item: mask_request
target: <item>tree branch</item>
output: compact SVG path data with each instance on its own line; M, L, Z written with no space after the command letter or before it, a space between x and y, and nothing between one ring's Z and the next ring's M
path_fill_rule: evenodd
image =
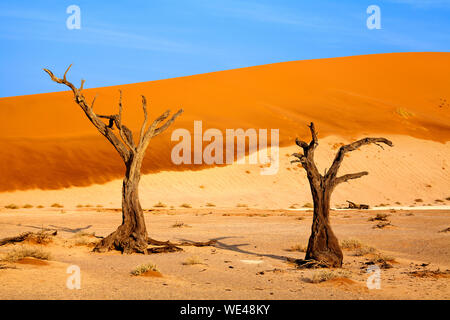
M72 65L70 65L67 69L64 74L63 79L57 77L48 69L43 69L50 77L54 82L65 85L71 89L74 95L75 101L82 109L85 113L88 118L101 134L107 138L117 151L123 160L126 161L130 158L130 152L127 148L125 144L112 132L112 128L103 123L99 118L93 111L91 106L88 105L83 94L70 82L67 79L67 74ZM81 90L83 86L82 83ZM95 102L95 97L93 102Z
M393 143L389 140L385 138L364 138L350 144L342 146L337 153L330 169L325 177L328 181L335 179L338 171L346 153L353 151L364 145L375 144L379 146L381 143L391 147L393 146Z
M347 181L352 179L356 179L360 178L369 174L369 173L365 171L363 172L348 174L338 177L335 179L335 183L336 185L340 183L347 182Z

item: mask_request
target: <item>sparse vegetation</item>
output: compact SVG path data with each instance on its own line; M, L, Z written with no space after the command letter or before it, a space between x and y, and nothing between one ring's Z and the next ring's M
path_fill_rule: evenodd
M390 215L383 213L377 213L375 217L369 218L368 221L387 221L387 217Z
M418 203L422 203L423 201L423 199L417 198L419 199L415 199L414 202Z
M362 247L356 248L356 249L354 253L355 256L363 256L377 252L375 251L377 250L373 247L365 245L360 246Z
M184 265L195 265L204 264L201 260L201 259L195 256L193 257L191 257L187 259L183 262L181 263Z
M131 274L134 276L138 276L143 274L149 271L154 271L159 272L159 271L156 265L151 263L147 263L149 264L143 264L138 266L131 271Z
M175 228L189 227L189 225L188 225L183 222L176 222L170 227Z
M355 239L348 239L346 240L342 240L340 244L341 248L344 249L349 250L353 250L361 248L363 245L359 240Z
M312 283L319 283L327 281L338 278L349 278L350 276L350 272L345 270L318 270L314 272L312 277L311 280Z
M192 206L190 204L184 203L180 205L180 207L185 208L192 208Z
M208 202L207 204L206 202L206 207L216 207L216 205L212 203Z
M33 208L34 206L30 204L26 204L22 207L26 209Z
M415 115L411 112L410 112L404 108L400 108L402 107L398 108L395 111L398 115L405 119L409 119L409 118L414 116Z
M39 205L36 207L40 209L43 208L45 207L42 205Z
M2 259L5 261L12 262L16 262L28 257L37 258L35 259L44 260L49 260L50 258L50 253L42 250L43 249L33 247L25 246L19 246L21 247L16 247L11 250L12 251L7 252L4 258Z
M306 208L313 208L313 204L311 203L306 203L301 207Z
M63 208L64 206L58 203L53 203L51 206L51 207L56 208Z
M163 208L167 207L167 205L163 203L160 201L154 205L153 206L153 207L158 208Z
M19 206L18 206L14 204L8 204L10 205L6 205L5 208L8 209L19 209Z
M245 208L249 206L246 204L239 203L235 206L239 208L240 207L245 207Z
M375 264L378 263L382 264L386 264L389 262L395 262L395 257L386 254L380 253L376 253L373 257L369 258L369 263Z

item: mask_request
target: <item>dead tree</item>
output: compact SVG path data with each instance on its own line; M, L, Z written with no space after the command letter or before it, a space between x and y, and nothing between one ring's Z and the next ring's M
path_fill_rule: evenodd
M139 253L147 253L147 246L151 239L148 238L143 212L139 200L138 187L141 175L141 168L143 159L147 148L151 139L165 131L183 111L182 108L163 124L170 114L170 110L165 112L148 126L147 104L145 96L142 96L142 103L144 118L137 143L134 142L132 131L122 124L122 94L121 90L118 105L118 113L110 115L98 115L93 110L95 98L89 105L83 94L83 86L85 81L82 79L80 88L77 88L65 78L71 66L71 64L64 74L63 79L57 78L49 69L44 69L49 75L53 81L68 86L72 91L76 102L81 108L91 122L97 129L113 146L118 152L126 167L125 176L123 180L122 197L122 223L115 231L105 238L93 250L101 252L116 249L126 253L138 252ZM117 136L113 131L115 126L119 132ZM109 124L105 124L101 119L107 119Z
M314 152L318 145L318 137L313 123L309 124L312 140L309 144L296 138L296 144L303 149L303 153L294 153L296 160L290 161L293 163L297 162L301 164L306 171L309 182L314 204L314 210L312 227L305 258L305 263L317 262L317 264L332 267L342 267L343 254L338 241L331 228L329 218L330 201L333 190L339 184L354 179L360 178L369 174L366 171L362 172L343 175L338 177L337 174L345 155L349 152L353 151L364 145L375 144L381 147L381 143L393 147L392 142L384 138L365 138L344 146L340 147L329 170L322 175L319 173L314 160Z

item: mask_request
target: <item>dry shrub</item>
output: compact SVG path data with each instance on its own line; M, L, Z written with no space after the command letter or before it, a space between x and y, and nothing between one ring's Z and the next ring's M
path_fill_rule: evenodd
M189 225L188 225L183 222L176 222L170 227L175 228L190 227Z
M190 204L184 203L180 205L180 207L185 208L192 208L192 206Z
M206 207L216 207L216 205L212 203L208 202L207 204L206 202Z
M25 258L30 257L35 258L41 260L49 260L50 256L50 253L39 248L28 246L20 246L12 249L11 251L7 252L3 260L10 262L16 262Z
M311 203L306 203L301 207L306 208L313 208L313 204Z
M375 217L369 218L368 221L387 221L387 217L390 215L383 213L377 213Z
M51 206L51 207L56 208L63 208L64 206L58 203L53 203Z
M167 207L165 204L159 201L159 202L154 205L153 207L158 208L163 208Z
M362 247L356 248L356 249L354 253L355 256L363 256L377 252L375 251L377 250L373 247L365 245L360 246Z
M324 269L326 270L318 270L313 273L311 280L312 283L319 283L327 281L338 278L349 278L351 274L349 271L343 270L330 270Z
M348 239L346 240L342 240L340 244L341 248L344 249L349 250L353 250L361 248L363 245L359 240L355 239Z
M30 204L26 204L22 207L26 209L33 208L34 206Z
M19 206L18 206L14 204L8 204L10 205L6 205L5 208L8 209L19 209Z
M136 267L131 271L131 274L134 276L138 276L143 274L149 271L154 271L159 272L159 271L156 265L151 263L147 263L149 264L143 264Z

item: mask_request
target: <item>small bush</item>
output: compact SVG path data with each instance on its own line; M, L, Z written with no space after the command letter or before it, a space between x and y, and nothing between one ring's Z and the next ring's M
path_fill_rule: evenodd
M313 204L311 203L306 203L301 207L306 208L313 208Z
M450 197L448 197L444 200L450 201Z
M235 206L238 207L248 207L248 205L247 204L243 204L239 203Z
M50 253L42 250L43 249L25 246L20 246L22 247L15 248L8 252L3 260L10 262L16 262L27 257L30 257L42 260L49 260L50 256Z
M192 206L190 204L184 203L180 205L180 207L185 208L192 208Z
M395 257L385 254L381 253L378 253L373 256L373 257L369 259L369 262L373 264L378 263L383 264L387 264L387 262L395 262Z
M207 204L206 202L206 207L216 207L216 205L212 203L208 202Z
M30 204L26 204L22 207L26 209L33 208L34 206Z
M45 207L42 205L39 205L36 207L40 209L43 208Z
M51 205L51 207L56 208L63 208L64 206L58 203L55 203Z
M131 274L134 276L138 276L145 273L149 271L154 271L158 272L160 270L158 270L156 265L151 263L147 263L149 264L143 264L138 266L131 271Z
M419 199L421 198L413 200L418 203L424 202L423 201L423 199Z
M14 204L10 204L4 207L7 209L19 209L19 206L18 206Z
M84 206L80 204L79 204L75 207L78 208L82 208Z

